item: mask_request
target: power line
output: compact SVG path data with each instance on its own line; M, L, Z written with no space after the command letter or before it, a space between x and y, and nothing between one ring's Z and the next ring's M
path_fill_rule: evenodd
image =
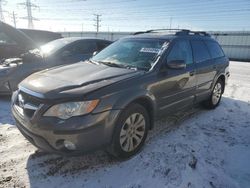
M19 5L23 5L27 10L27 17L22 17L22 19L27 19L28 21L28 27L29 29L33 29L34 27L33 20L38 20L38 19L33 17L32 14L32 9L37 8L38 8L40 7L32 3L31 2L30 0L26 0L26 2L20 3L19 4Z
M104 1L95 1L77 0L65 2L62 0L55 0L48 4L42 2L39 4L42 10L39 16L39 19L44 21L51 20L56 24L61 25L59 24L69 25L80 21L85 20L85 24L90 28L93 23L93 13L99 13L94 15L95 17L95 30L99 33L101 25L100 26L101 19L99 18L105 19L105 24L102 24L102 27L108 27L113 25L115 27L128 28L130 27L136 29L139 25L142 27L152 27L156 24L166 27L166 28L184 24L196 24L197 27L205 25L207 22L215 27L214 23L219 23L218 26L226 26L234 28L235 25L239 26L239 24L249 27L250 25L247 21L250 17L250 1L239 1L227 0L226 3L218 0L213 0L213 2L207 1L183 2L178 4L174 1L157 3L150 1L122 0L113 0L102 2ZM36 20L32 15L32 10L39 7L30 2L33 0L22 0L27 2L20 3L27 9L28 16L24 18L28 20L29 28L34 28L33 21ZM152 24L147 26L143 26L143 20L147 20ZM139 22L134 25L134 20L142 20L142 22ZM122 24L122 20L127 23L131 22L131 24ZM60 17L61 12L64 12L64 16ZM77 26L80 28L80 24L74 24ZM16 18L16 16L12 15L10 17ZM84 11L87 14L80 14ZM0 5L4 0L0 0ZM49 15L52 10L54 12ZM87 6L80 6L82 5L89 5Z
M152 19L153 18L157 19L160 12L165 15L160 15L168 18L163 18L161 19L166 19L172 17L176 18L197 17L202 18L202 16L207 17L213 15L213 17L223 12L231 12L230 16L236 13L236 12L245 13L245 15L240 14L236 16L246 16L250 11L250 10L245 8L249 6L249 2L237 2L228 0L226 4L223 2L217 2L210 3L202 1L194 3L190 2L180 4L183 6L174 7L168 6L174 3L173 2L162 4L157 4L152 5L146 4L139 6L133 6L127 7L126 11L126 15L122 14L121 17L121 10L117 9L117 11L119 12L111 12L116 10L116 8L112 7L108 6L107 7L103 7L99 10L105 11L109 10L105 17L106 19L108 15L112 21L121 20L126 20L140 15L144 18L148 18ZM52 6L51 9L42 9L45 10L52 10L66 11L70 11L70 14L78 14L80 10L91 13L91 7L87 9L79 8L81 6L77 6L77 8L71 8L62 4L61 3L66 3L60 1L60 3L56 5L57 7L55 10ZM230 5L242 6L246 9L230 10L233 7L229 6ZM155 16L149 13L155 12L156 11L158 15ZM211 8L216 8L217 12L209 10ZM110 5L112 3L108 2L104 4ZM178 12L185 13L185 16L184 16ZM102 3L95 3L96 5L100 5ZM71 0L71 5L75 5ZM122 6L121 4L117 8L121 8ZM139 9L143 8L144 11L138 10ZM124 3L127 1L119 1ZM63 9L60 9L60 6L62 6ZM82 2L81 0L76 2ZM168 7L165 8L166 4ZM170 15L166 15L170 13ZM137 10L133 9L136 8ZM206 7L206 9L203 8Z
M191 2L184 3L180 4L183 6L178 5L178 7L174 6L170 6L172 5L176 5L176 3L170 4L171 3L157 4L146 4L138 6L134 6L130 4L128 5L130 6L123 6L119 4L118 6L114 6L110 7L110 6L98 8L99 9L95 9L95 11L103 11L110 10L108 11L116 10L120 8L125 8L127 12L128 11L133 9L136 11L138 11L138 9L143 9L147 8L150 10L149 11L155 8L157 9L162 8L166 11L168 11L171 9L177 10L180 9L184 10L183 9L187 10L187 8L192 8L192 12L196 7L199 10L204 9L206 10L210 8L220 8L229 8L233 6L242 6L246 7L250 5L250 3L248 2L242 3L234 1L227 1L226 5L225 2L210 3L206 2L202 2L196 3L196 2L192 4ZM71 3L72 4L66 6L61 3L59 4L53 4L58 8L63 8L67 7L70 11L71 10L73 9L70 7L70 5L75 6L75 4ZM88 10L89 10L93 8L88 3L89 9L84 8L80 8L80 6L78 6L79 8L73 10ZM46 5L42 7L46 7L49 9L52 6L46 6ZM99 6L103 5L103 3L95 5ZM104 4L106 5L111 5L108 2Z
M219 12L217 13L209 12L209 15L212 14L213 16L202 15L196 14L187 14L186 13L185 18L189 17L188 20L204 20L202 21L211 20L215 20L215 21L223 18L233 20L237 19L238 20L243 19L235 16L239 16L243 17L246 15L241 12L245 10L240 10L237 13L228 15L228 13L226 12ZM116 21L114 22L123 21L127 21L132 18L136 18L140 19L141 18L153 20L157 19L158 20L165 20L168 18L176 18L174 19L180 18L184 18L181 16L169 16L162 14L154 16L147 15L147 16L142 15L124 16L120 17L116 16L117 17L111 16L104 17L110 22ZM80 18L58 18L44 17L40 17L41 20L46 20L65 21L78 21L85 20L89 21L94 19L88 18L90 17ZM96 23L96 18L95 21Z
M250 14L250 10L249 8L247 9L239 9L227 10L223 10L219 12L211 11L195 12L185 13L185 18L187 17L202 18L214 18L218 16L234 17L235 16L244 16L248 15L249 12ZM107 14L105 18L110 21L117 20L126 20L132 17L133 18L137 17L150 18L157 18L157 19L161 18L166 19L166 17L172 17L174 16L167 16L165 13L167 12L158 11L158 14L156 15L145 15L146 13L146 11L142 12L139 12L135 14L131 15L122 15L114 16L114 14ZM84 19L87 20L92 20L92 19L87 17L83 18L73 18L75 17L69 18L65 18L45 17L44 17L40 19L53 20L77 20L75 21ZM184 16L180 15L175 15L174 17L177 18L181 18ZM209 17L212 15L213 15L213 17ZM230 14L227 13L232 13Z
M175 6L177 5L175 1L173 2L156 3L154 2L150 4L145 3L147 2L142 1L140 1L144 3L139 6L140 7L135 7L133 3L133 2L137 2L136 1L130 2L126 0L127 1L120 1L112 2L108 1L104 4L102 0L100 3L94 3L87 1L89 2L85 5L92 6L98 6L98 7L102 6L102 7L97 10L102 10L103 8L103 5L107 5L106 9L107 8L111 9L110 5L114 4L114 3L119 5L116 7L112 6L112 8L119 8L125 5L127 5L126 8L133 8L131 7L138 8L143 8L147 7L151 8L156 7L163 7L161 6L169 7L173 5ZM223 5L225 6L229 4L239 5L244 4L248 4L249 6L249 2L240 2L232 0L232 1L229 0L225 2L227 3L220 1L216 2L202 1L196 1L192 2L188 1L180 3L176 8L180 7L181 5L185 7L188 6L192 6L192 7L196 6L200 6L202 5L207 7L209 5ZM50 5L48 5L43 6L46 7L50 7L51 4L52 5L65 7L66 5L67 7L74 6L78 6L80 5L71 1L67 2L61 2L63 1L58 2L52 1ZM82 6L85 3L81 3ZM121 3L125 3L126 4L121 4Z

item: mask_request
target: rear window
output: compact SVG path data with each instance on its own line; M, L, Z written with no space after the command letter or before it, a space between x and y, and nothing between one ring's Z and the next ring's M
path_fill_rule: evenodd
M205 42L212 57L213 58L217 58L222 57L224 56L224 52L223 51L219 45L218 43L211 41L207 41Z
M210 59L210 55L208 49L203 41L191 41L191 43L193 51L194 61L197 63L199 63Z

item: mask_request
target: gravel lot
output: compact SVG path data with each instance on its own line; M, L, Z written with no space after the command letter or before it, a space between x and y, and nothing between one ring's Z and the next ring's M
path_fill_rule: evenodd
M138 188L142 187L199 188L233 188L237 187L242 188L248 188L250 184L250 93L250 63L235 62L231 62L230 66L231 76L220 106L216 109L211 111L205 110L200 107L192 109L187 112L174 115L161 120L157 120L155 129L149 133L149 137L143 150L138 155L127 161L118 161L112 158L104 152L100 151L79 157L74 157L68 158L41 152L26 141L16 128L12 119L9 106L10 105L9 98L0 98L0 187L104 187L111 187Z

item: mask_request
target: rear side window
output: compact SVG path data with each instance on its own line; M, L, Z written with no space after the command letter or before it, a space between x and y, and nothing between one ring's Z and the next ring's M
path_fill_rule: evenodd
M106 41L98 41L97 44L97 51L100 51L106 47L110 44L112 44Z
M76 43L71 46L70 47L70 51L74 54L91 54L97 50L96 42L95 41L87 40L82 40Z
M211 41L207 41L205 42L212 57L213 58L217 58L222 57L224 56L224 52L223 51L219 45L218 43Z
M191 41L192 49L193 49L194 61L197 63L199 63L210 59L210 57L208 49L203 41L200 41L196 40L198 41Z
M169 62L175 60L184 60L186 64L190 64L193 63L192 54L192 52L191 47L189 42L184 40L185 41L177 41L172 48L167 58L167 62Z

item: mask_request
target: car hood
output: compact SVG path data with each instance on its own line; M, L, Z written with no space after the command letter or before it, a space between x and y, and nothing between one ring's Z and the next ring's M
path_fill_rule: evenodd
M48 99L54 99L67 97L71 97L77 95L83 95L95 90L128 78L133 77L142 73L142 71L137 71L137 70L121 68L111 67L102 64L98 65L86 61L70 65L53 68L36 73L30 76L20 83L19 87L22 89L26 89L39 95L40 97Z

